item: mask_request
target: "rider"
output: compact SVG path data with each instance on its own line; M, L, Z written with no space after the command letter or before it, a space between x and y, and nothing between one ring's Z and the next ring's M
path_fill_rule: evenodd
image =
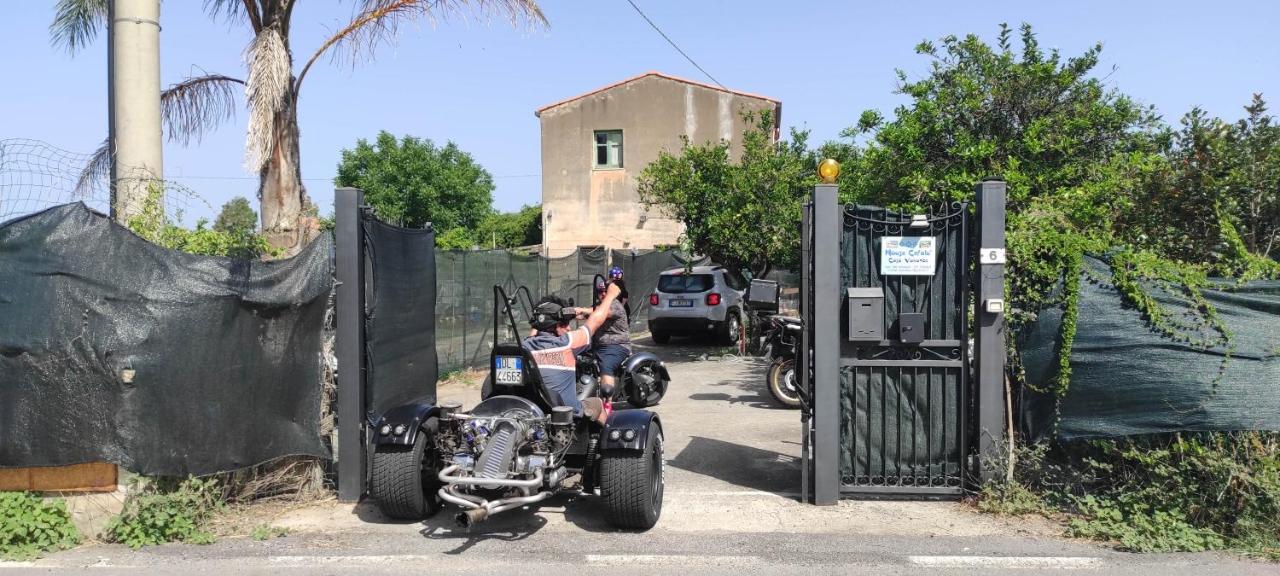
M593 346L600 363L601 377L601 389L607 399L612 396L616 382L615 375L622 364L631 354L629 324L629 310L627 309L625 285L622 278L623 272L619 267L615 266L609 269L609 289L618 289L620 297L606 303L602 298L596 310L607 310L607 319L601 329L593 332L594 339Z
M606 292L600 306L594 310L569 307L566 302L558 297L550 295L543 297L534 308L532 322L534 333L523 341L523 346L530 351L538 367L543 382L555 404L572 407L576 415L584 415L603 424L608 417L603 404L598 398L591 398L585 403L578 400L576 382L576 355L591 346L592 334L597 332L607 319L607 311L621 292L617 286L610 286ZM584 325L575 330L571 328L572 319L586 315Z

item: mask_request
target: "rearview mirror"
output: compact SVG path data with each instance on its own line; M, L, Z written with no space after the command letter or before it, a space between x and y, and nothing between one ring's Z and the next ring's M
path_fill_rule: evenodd
M567 299L567 306L569 307L573 307L575 306L575 302L574 298L571 297Z

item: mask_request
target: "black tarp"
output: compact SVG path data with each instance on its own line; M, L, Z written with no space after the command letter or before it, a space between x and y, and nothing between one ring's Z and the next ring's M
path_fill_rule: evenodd
M324 235L292 259L270 262L190 255L154 246L81 204L68 204L0 225L0 467L53 466L104 460L147 475L205 474L242 468L286 455L329 456L319 437L321 377L321 329L331 285L332 236Z
M1177 341L1157 333L1135 308L1127 305L1111 283L1111 269L1103 259L1086 258L1086 272L1080 282L1077 329L1070 360L1071 374L1068 388L1061 400L1053 394L1024 390L1021 405L1023 431L1033 438L1055 437L1064 440L1186 431L1280 430L1280 281L1263 281L1240 284L1219 282L1219 289L1202 291L1230 332L1233 345L1208 348ZM1062 310L1054 308L1042 311L1019 335L1019 348L1028 383L1039 390L1051 390L1058 375ZM1167 317L1197 334L1194 339L1212 342L1217 336L1192 313L1192 304L1177 289L1152 283L1144 286L1159 302Z
M430 229L412 229L396 227L368 217L363 222L368 263L366 275L366 406L370 416L375 417L394 407L417 401L433 404L436 400L437 358L435 330L436 278L434 235Z

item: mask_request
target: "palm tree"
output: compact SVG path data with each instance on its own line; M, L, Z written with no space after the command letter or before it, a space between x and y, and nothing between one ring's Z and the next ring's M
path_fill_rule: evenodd
M309 218L314 211L300 179L297 99L304 80L316 61L326 54L353 64L370 59L378 46L392 41L400 24L416 20L432 20L460 13L467 4L482 14L503 14L515 25L523 21L539 27L548 24L535 0L358 0L354 16L316 49L295 76L293 69L293 53L290 41L291 17L297 0L204 0L204 11L212 18L251 27L254 37L245 50L247 80L215 73L187 78L161 92L162 115L168 139L186 146L234 115L237 95L242 90L249 113L245 155L247 169L258 172L262 227L270 243L290 254L306 242ZM74 53L91 43L106 23L109 0L57 0L55 19L50 28L54 43ZM105 175L111 164L105 142L80 177L83 186Z

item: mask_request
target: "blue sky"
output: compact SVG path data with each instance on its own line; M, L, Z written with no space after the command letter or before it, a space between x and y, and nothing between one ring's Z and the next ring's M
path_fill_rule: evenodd
M782 99L784 125L811 129L813 142L833 139L867 107L889 112L903 100L893 93L896 67L916 78L928 69L928 61L912 52L919 40L972 32L991 40L1001 22L1034 24L1042 45L1074 56L1098 40L1105 43L1100 71L1111 85L1157 108L1171 124L1195 104L1225 118L1238 118L1253 92L1263 92L1280 106L1280 2L989 1L799 2L708 0L634 0L668 35L727 87ZM541 106L649 70L706 80L635 13L625 0L543 0L550 27L544 30L514 29L505 21L454 20L404 27L395 46L383 47L375 62L360 66L322 65L310 72L300 98L303 173L309 193L325 214L331 212L333 175L341 150L382 130L459 143L496 177L495 207L508 211L540 200L539 126L533 112ZM0 138L32 137L72 151L91 152L106 134L106 53L103 38L75 58L50 45L47 27L53 16L53 0L10 2L0 26L0 76L8 80L0 94ZM162 85L205 71L243 76L242 51L249 38L247 30L207 19L198 0L167 0L162 9ZM235 195L254 198L256 178L243 170L244 111L197 146L165 146L165 175L194 189L216 208ZM350 18L353 2L305 0L295 9L293 43L298 68L325 36ZM190 217L212 216L197 205Z

